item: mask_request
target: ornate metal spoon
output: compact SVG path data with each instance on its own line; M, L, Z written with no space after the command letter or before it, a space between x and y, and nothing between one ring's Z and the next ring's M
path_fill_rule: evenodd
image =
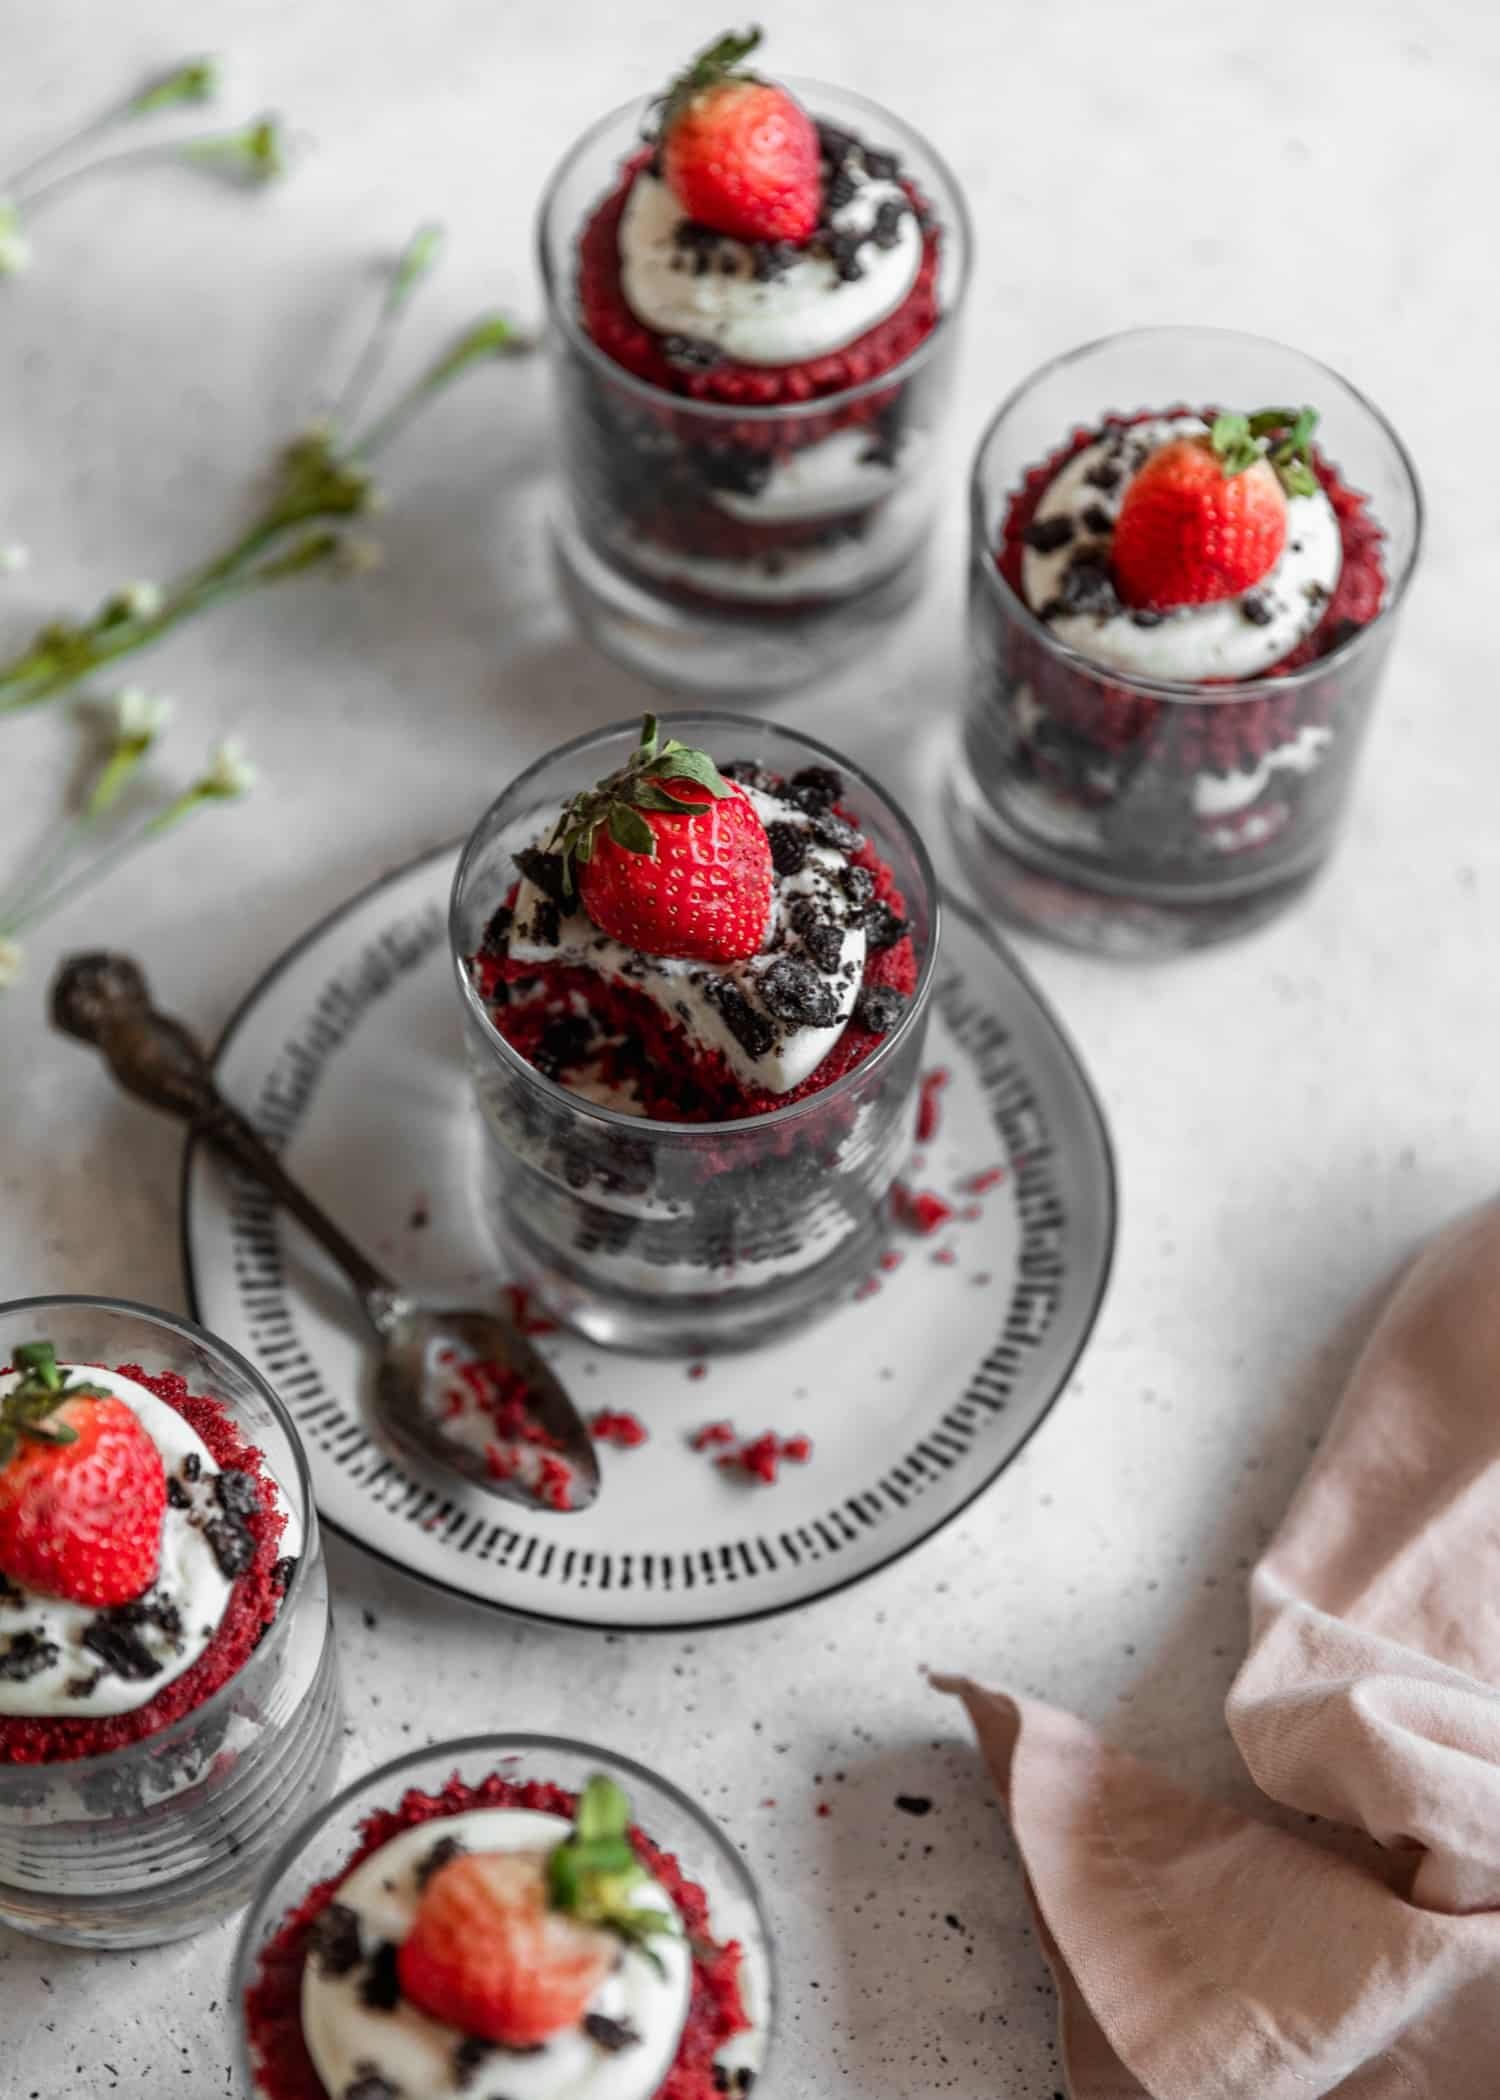
M562 1507L557 1488L542 1488L543 1457L556 1458L567 1468L566 1507L575 1511L588 1507L598 1494L599 1474L593 1442L569 1396L551 1368L511 1321L499 1313L422 1307L382 1273L289 1175L250 1123L220 1095L204 1051L185 1025L153 1009L144 974L128 957L89 952L66 961L53 987L52 1017L59 1029L99 1048L122 1088L175 1117L255 1180L312 1235L346 1277L383 1346L375 1386L378 1418L397 1442L429 1461L448 1467L491 1494L532 1507ZM525 1384L524 1414L542 1432L540 1441L505 1442L520 1455L515 1472L497 1474L482 1452L447 1431L430 1398L445 1349L461 1362L477 1360L516 1374Z

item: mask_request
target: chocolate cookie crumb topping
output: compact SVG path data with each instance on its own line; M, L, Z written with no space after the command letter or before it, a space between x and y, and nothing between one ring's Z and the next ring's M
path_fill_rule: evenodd
M192 1507L192 1499L181 1481L175 1476L167 1476L166 1491L168 1505L179 1510Z
M309 1931L308 1948L322 1975L335 1979L348 1973L361 1963L362 1953L359 1919L354 1909L335 1900L314 1919Z
M877 900L867 906L864 919L867 945L873 952L881 952L895 946L910 930L908 923L903 920L883 901Z
M1082 513L1082 522L1085 528L1093 534L1105 536L1112 534L1114 527L1114 521L1109 513L1100 503L1090 503Z
M202 1468L200 1455L195 1452L189 1452L183 1458L180 1469L181 1477L190 1484L197 1482L201 1475Z
M856 852L865 844L862 834L851 824L830 809L813 815L811 827L814 837L821 843L848 856Z
M485 927L480 946L481 954L490 958L503 959L507 952L513 916L510 906L502 903L491 916Z
M1057 597L1044 609L1041 616L1044 620L1062 615L1084 614L1111 615L1120 609L1107 554L1099 548L1079 550L1064 570Z
M822 982L808 965L792 957L781 957L772 963L760 980L761 995L767 1007L778 1019L800 1026L831 1027L839 1018L839 1002L832 988Z
M529 846L516 853L512 858L522 876L560 907L566 902L564 862L560 854Z
M775 463L769 452L741 444L727 444L708 453L704 458L702 470L704 480L712 489L751 496L759 494L769 482Z
M243 1518L260 1512L259 1492L256 1482L248 1473L234 1468L225 1468L214 1477L213 1491L218 1504L226 1513Z
M781 821L776 821L767 826L767 837L770 848L773 867L777 874L789 878L800 873L805 864L808 848L807 834L797 826Z
M1133 609L1130 614L1131 624L1141 628L1153 628L1162 624L1166 617L1165 613L1149 607L1139 607Z
M799 770L791 776L790 786L799 791L799 805L806 810L829 807L840 799L844 791L844 782L841 774L831 767L810 766Z
M453 2067L455 2080L462 2089L472 2083L478 2072L495 2052L495 2046L481 2036L466 2036L456 2046L453 2055Z
M163 1666L149 1651L137 1632L127 1623L121 1623L116 1614L102 1614L87 1625L81 1637L83 1644L99 1657L109 1671L126 1681L143 1681L159 1674Z
M220 1570L227 1579L234 1580L248 1569L255 1557L255 1541L242 1520L231 1514L210 1519L203 1527L203 1535L210 1547Z
M850 864L839 871L838 882L845 895L857 911L862 911L874 894L876 880L870 870L862 866Z
M537 900L533 910L529 932L532 940L543 947L555 947L559 944L561 929L560 922L561 916L558 904L550 898Z
M720 769L723 777L743 785L756 787L765 790L773 790L777 784L775 777L756 761L748 759L733 760Z
M710 980L706 993L717 1007L732 1035L751 1059L759 1059L768 1053L774 1041L774 1032L766 1018L755 1010L735 987L722 980Z
M417 1887L424 1890L431 1878L444 1866L464 1852L464 1847L460 1839L450 1835L440 1839L424 1857L417 1867L415 1878Z
M585 2033L606 2053L613 2054L641 2045L642 2037L636 2028L627 2020L617 2020L602 2014L591 2012L585 2014L582 2024Z
M106 1673L101 1668L87 1674L69 1679L63 1687L64 1697L81 1700L89 1698L97 1688Z
M379 2011L394 2011L399 1999L399 1984L397 1968L398 1949L396 1943L383 1939L377 1948L360 1987L361 2002L369 2009Z
M1027 526L1022 536L1026 544L1039 554L1052 552L1070 543L1076 534L1072 517L1060 515L1045 519L1037 519Z
M544 1076L557 1080L567 1071L576 1067L587 1059L594 1042L594 1024L586 1015L559 1014L549 1020L542 1031L533 1054L533 1063Z
M37 1632L26 1630L12 1636L0 1652L0 1681L17 1683L24 1682L55 1665L61 1652L56 1644L46 1640Z
M898 1022L908 1003L902 994L890 987L868 986L862 989L855 1006L854 1018L862 1026L878 1035L887 1034Z
M1117 489L1122 478L1122 471L1118 465L1107 459L1097 463L1085 473L1083 478L1087 484L1105 493L1112 493Z
M288 1556L278 1559L271 1570L271 1578L276 1587L284 1592L288 1588L299 1563L299 1556Z
M662 337L661 350L667 361L680 369L691 371L710 370L722 361L723 354L717 345L702 339L679 334Z
M362 2062L356 2065L356 2077L345 2089L343 2100L402 2100L402 2089L370 2064Z
M1254 591L1244 595L1240 601L1240 610L1243 617L1250 623L1259 627L1269 626L1274 618L1273 608L1264 596Z
M802 937L807 954L820 971L830 975L839 969L843 958L843 929L831 922L817 922L802 928Z

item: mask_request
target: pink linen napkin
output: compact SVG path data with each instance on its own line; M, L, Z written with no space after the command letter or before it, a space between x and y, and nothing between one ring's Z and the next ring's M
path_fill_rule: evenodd
M1500 1204L1454 1227L1416 1263L1387 1306L1355 1368L1326 1441L1251 1582L1251 1649L1227 1700L1227 1722L1253 1779L1273 1801L1363 1830L1386 1850L1358 1859L1196 1796L1108 1746L1073 1717L948 1676L933 1681L964 1700L1014 1826L1046 1952L1059 1986L1065 2062L1076 2100L1500 2100Z

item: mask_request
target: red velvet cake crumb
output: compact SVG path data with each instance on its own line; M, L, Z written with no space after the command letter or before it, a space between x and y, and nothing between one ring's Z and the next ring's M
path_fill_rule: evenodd
M254 1543L254 1560L235 1581L215 1637L199 1659L147 1704L132 1712L114 1716L0 1716L0 1763L44 1766L118 1750L158 1733L201 1705L241 1670L280 1609L284 1584L278 1574L280 1542L286 1527L286 1514L274 1506L276 1488L258 1449L246 1443L221 1401L191 1393L183 1377L170 1371L153 1377L137 1364L117 1365L116 1374L142 1386L188 1421L221 1469L243 1472L258 1485L261 1506L241 1518Z
M915 1192L901 1182L893 1186L892 1197L895 1214L900 1222L922 1235L930 1235L953 1217L953 1209L943 1198L930 1191Z
M301 2026L301 1984L312 1923L335 1898L341 1885L361 1862L404 1830L476 1809L520 1807L574 1819L578 1796L547 1782L513 1782L495 1774L473 1787L453 1777L436 1796L409 1790L395 1811L378 1811L365 1820L359 1846L337 1874L312 1888L301 1904L287 1916L260 1955L256 1976L245 1995L245 2018L258 2084L267 2100L331 2100L306 2047ZM742 1951L737 1942L714 1942L705 1891L686 1877L677 1860L635 1827L629 1835L637 1856L677 1905L692 1953L693 1974L691 2000L678 2055L654 2100L717 2100L721 2089L714 2077L715 2057L730 2040L750 2027L741 1992Z
M621 1449L637 1448L648 1440L648 1431L637 1415L628 1411L601 1409L592 1416L589 1425L592 1436L598 1441L609 1443Z
M928 1144L935 1140L939 1130L941 1118L940 1094L949 1082L951 1075L947 1068L937 1067L924 1074L921 1079L919 1089L916 1139L919 1144Z

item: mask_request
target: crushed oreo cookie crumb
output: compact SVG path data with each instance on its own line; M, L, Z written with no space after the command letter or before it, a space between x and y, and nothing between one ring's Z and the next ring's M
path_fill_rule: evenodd
M810 828L815 838L822 844L847 855L857 852L864 844L863 836L854 826L830 809L813 814Z
M90 1697L101 1682L106 1672L101 1668L87 1674L71 1678L64 1684L63 1691L65 1697L82 1700Z
M595 1040L594 1022L587 1016L568 1013L556 1016L549 1020L540 1033L532 1058L534 1065L543 1075L555 1080L587 1059Z
M344 2090L343 2100L403 2100L402 2088L379 2072L374 2065L362 2061L355 2065L356 2077Z
M463 1854L465 1848L460 1839L452 1835L441 1838L423 1858L417 1868L415 1878L418 1889L425 1889L429 1881L442 1867Z
M218 1504L227 1513L241 1518L260 1513L260 1502L258 1485L250 1474L235 1468L225 1468L213 1478L213 1492Z
M864 919L867 947L874 952L881 952L895 946L910 930L908 923L902 919L884 901L876 900L866 907Z
M744 444L733 443L715 448L704 455L702 466L703 479L711 489L749 496L758 495L767 485L775 465L774 457L769 451Z
M787 273L796 259L799 251L791 242L780 240L758 240L749 244L752 275L756 282L765 283L776 281Z
M173 1508L180 1510L192 1507L192 1498L180 1480L176 1476L168 1475L166 1482L167 1503Z
M710 370L723 361L723 352L714 344L702 339L673 333L662 338L661 345L662 353L669 363L682 370L693 371Z
M596 2012L585 2013L582 2023L585 2034L607 2053L615 2054L640 2045L642 2036L629 2020L617 2020Z
M392 1941L382 1940L376 1950L360 1988L360 2000L368 2009L387 2012L395 2009L400 1996L397 1966L398 1946Z
M722 980L710 980L706 990L736 1040L751 1059L758 1060L768 1053L775 1040L773 1029L765 1017L754 1009L736 987Z
M863 151L865 169L872 179L884 181L895 181L899 174L899 161L897 155L889 150L865 147Z
M1107 554L1100 548L1086 548L1075 554L1063 572L1057 596L1043 610L1041 616L1044 620L1062 615L1086 614L1109 615L1119 611L1119 602Z
M884 251L892 249L899 243L902 220L911 207L905 197L884 199L879 203L870 237L876 247Z
M859 185L851 166L846 162L838 165L832 172L824 188L824 209L829 214L840 211L850 203L858 192Z
M181 1478L190 1484L197 1482L201 1475L202 1468L200 1455L195 1452L189 1452L182 1460L180 1470Z
M511 907L503 902L491 916L485 927L480 946L480 953L488 958L499 959L506 955L513 918Z
M560 907L566 902L564 861L560 853L546 851L535 846L529 846L513 855L514 862L522 876Z
M1034 519L1025 529L1022 536L1027 546L1040 553L1051 553L1070 543L1075 536L1075 527L1071 517L1061 515L1045 519Z
M1107 536L1114 531L1114 521L1110 514L1100 503L1090 503L1081 514L1081 522L1088 531L1096 535Z
M789 878L800 873L806 862L809 842L806 832L798 826L782 821L773 821L766 829L774 871L779 875Z
M851 863L839 871L838 878L839 885L857 913L861 913L875 893L875 879L869 868Z
M826 974L834 974L842 965L844 936L842 927L827 921L815 921L800 929L807 954L818 969Z
M61 1653L56 1644L45 1639L37 1632L26 1630L12 1635L0 1653L0 1681L15 1683L25 1682L55 1665Z
M934 1806L930 1797L902 1794L895 1797L895 1807L904 1813L919 1817L927 1815Z
M481 2068L496 2052L496 2045L479 2036L470 2035L463 2038L455 2047L452 2058L455 2081L462 2089L471 2084Z
M349 1906L335 1900L318 1914L309 1928L308 1949L323 1976L333 1978L341 1977L356 1968L363 1958L359 1919L356 1912Z
M718 256L722 237L716 230L691 219L682 219L676 225L673 235L674 244L681 250L689 262L695 275L701 276L709 273Z
M890 987L880 986L866 986L860 992L854 1011L854 1018L859 1025L878 1035L887 1034L897 1024L905 1010L908 1002L902 994Z
M758 762L750 759L733 760L719 769L723 777L743 785L756 787L763 790L773 790L777 784L776 778Z
M96 1654L111 1673L127 1681L144 1681L160 1673L163 1666L151 1653L132 1626L122 1622L116 1613L106 1613L94 1618L85 1628L81 1637L84 1646Z
M1123 477L1121 467L1107 459L1097 463L1085 472L1083 479L1087 484L1105 493L1113 493L1118 487Z
M1250 592L1241 597L1240 606L1242 617L1252 625L1263 627L1270 625L1274 618L1274 609L1262 594Z
M236 1579L250 1567L255 1555L255 1540L245 1525L238 1517L227 1514L210 1520L203 1526L203 1535L210 1547L221 1572L230 1580Z
M271 1579L274 1585L284 1592L288 1588L299 1563L299 1557L289 1555L278 1559L271 1571Z
M836 769L823 766L810 766L798 770L791 777L790 786L799 792L799 805L805 810L829 807L840 799L844 791L843 777Z
M555 947L559 945L561 930L561 915L559 905L550 898L538 899L533 909L528 937L542 947Z
M777 1019L799 1026L828 1027L839 1019L839 1003L836 993L807 965L794 957L776 958L760 978L760 992L766 1006Z
M1149 607L1137 607L1132 610L1129 616L1132 624L1141 628L1153 628L1162 624L1166 617L1165 613Z

